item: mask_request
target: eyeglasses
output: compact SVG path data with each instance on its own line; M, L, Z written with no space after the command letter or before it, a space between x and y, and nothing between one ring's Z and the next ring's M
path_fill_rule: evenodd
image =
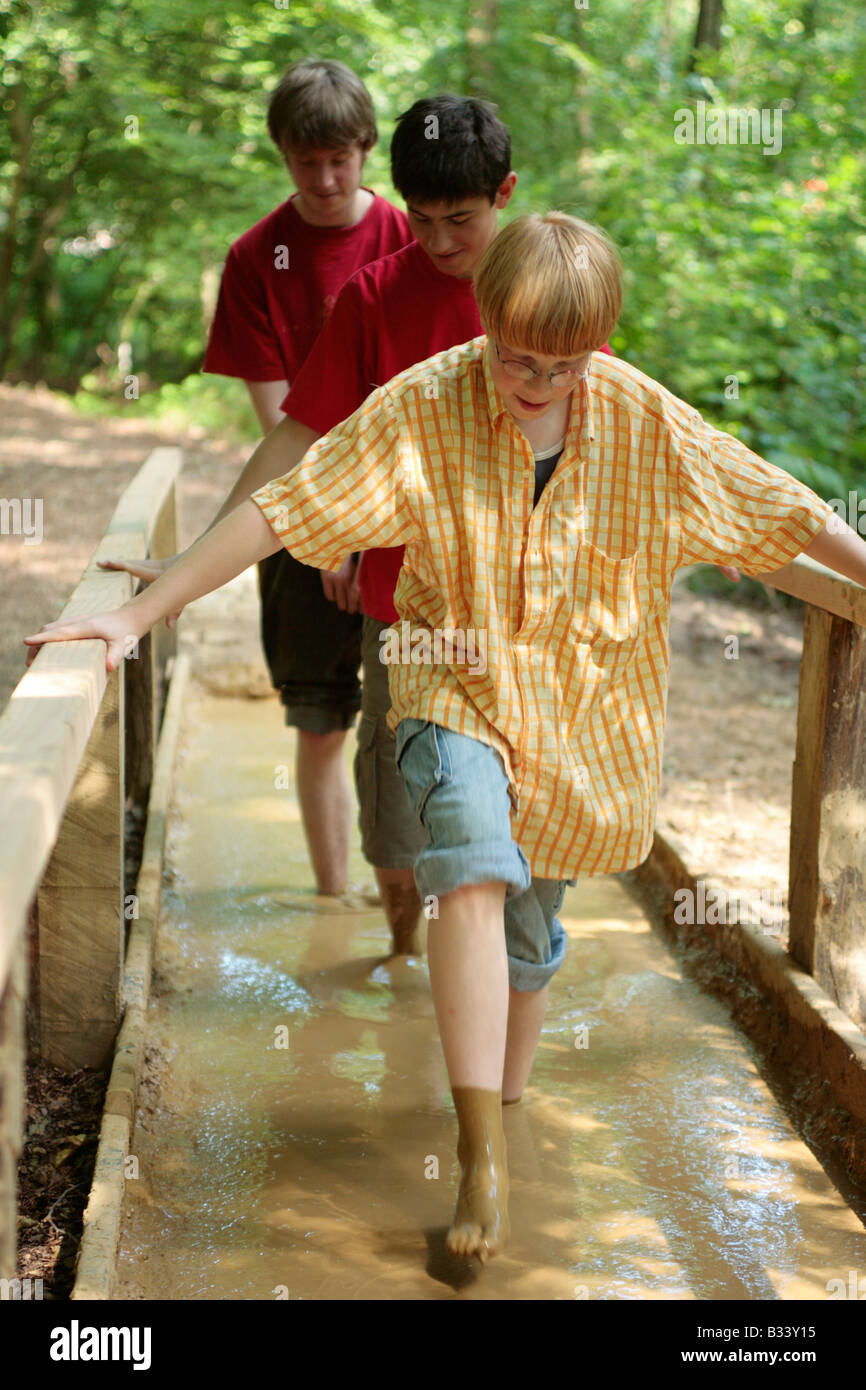
M538 377L545 377L553 387L563 386L585 378L587 374L587 367L565 369L554 372L543 373L531 368L526 364L513 359L503 359L499 351L498 344L494 341L494 346L498 361L507 374L515 379L526 382L532 381Z

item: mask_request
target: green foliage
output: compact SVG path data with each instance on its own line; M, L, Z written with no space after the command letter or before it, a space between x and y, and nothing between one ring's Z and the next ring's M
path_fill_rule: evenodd
M233 444L246 445L260 437L261 430L244 383L238 379L193 373L177 383L169 382L160 387L146 391L136 400L125 400L122 381L110 390L94 376L85 376L78 391L72 399L73 405L84 415L114 415L122 411L124 417L158 421L180 430L199 429Z
M727 0L720 52L704 51L687 75L699 0L610 0L581 9L560 0L440 0L436 6L407 0L230 0L217 6L196 0L0 0L0 95L7 121L0 126L0 373L76 391L84 380L109 400L117 398L117 345L127 340L144 384L140 412L168 410L173 384L184 383L172 406L218 424L225 405L247 411L246 397L198 377L213 283L230 242L291 192L265 128L266 93L290 60L313 55L337 57L356 69L370 87L381 121L365 181L390 196L387 148L395 116L422 93L448 89L491 97L512 130L519 189L507 215L558 206L601 223L622 247L627 300L611 346L723 427L827 496L844 496L866 478L866 447L861 404L866 386L866 221L863 204L866 155L862 89L866 60L866 14L854 0ZM767 155L759 144L678 144L675 114L698 103L782 112L782 149Z

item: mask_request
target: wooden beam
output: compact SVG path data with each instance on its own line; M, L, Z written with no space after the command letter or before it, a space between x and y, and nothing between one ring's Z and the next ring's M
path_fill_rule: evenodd
M38 988L40 1005L36 1043L40 1060L72 1070L82 1067L100 1068L108 1064L120 1019L120 994L124 948L123 881L125 788L124 763L124 680L117 670L110 676L97 720L91 734L38 895Z
M809 604L862 626L866 625L866 588L842 576L802 554L778 571L755 576L767 587L791 594Z
M162 620L151 632L153 673L152 686L154 740L156 740L167 693L167 686L172 664L177 652L177 628L169 629ZM152 558L164 558L175 555L177 548L177 519L175 489L173 485L157 517L151 538L149 553Z
M60 828L64 810L95 722L106 686L104 642L46 645L17 685L0 720L0 992L4 988L18 941L24 931L27 915ZM183 457L178 449L156 449L121 498L110 525L93 559L110 556L134 558L147 553L156 519L173 487ZM89 566L63 612L65 617L97 612L123 603L132 593L133 581L125 573L101 571Z
M863 628L809 604L805 614L799 693L796 755L793 774L789 873L790 953L857 1025L866 1025L866 731L866 635Z
M17 1275L17 1166L23 1142L25 1037L24 1017L27 994L27 939L23 935L17 946L10 974L0 998L0 1278L11 1279Z
M160 622L139 644L138 658L124 662L126 690L126 783L127 795L133 803L142 806L146 803L152 778L154 751L167 690L170 664L177 652L177 629L168 629L164 622ZM151 558L164 558L176 554L176 489L173 483L153 524L148 553Z

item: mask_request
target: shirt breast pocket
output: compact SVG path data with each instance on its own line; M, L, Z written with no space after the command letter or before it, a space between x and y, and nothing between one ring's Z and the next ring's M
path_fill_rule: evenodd
M650 614L656 605L659 594L653 583L650 559L646 550L619 557L610 555L587 543L580 543L574 555L573 587L574 601L571 623L575 639L601 651L611 644L614 649L638 636L647 627Z

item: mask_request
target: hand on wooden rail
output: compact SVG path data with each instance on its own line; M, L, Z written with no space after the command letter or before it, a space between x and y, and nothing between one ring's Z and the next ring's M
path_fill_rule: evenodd
M44 625L39 632L23 639L30 649L27 655L27 668L32 664L44 643L78 640L102 639L107 643L106 670L114 671L126 657L135 657L138 653L138 644L149 628L143 624L139 615L128 605L115 610L91 616L57 620Z

